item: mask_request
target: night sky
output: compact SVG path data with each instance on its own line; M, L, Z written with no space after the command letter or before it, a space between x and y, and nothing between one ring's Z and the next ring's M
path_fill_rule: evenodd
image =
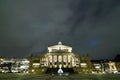
M63 44L68 45L73 47L73 52L75 53L79 53L80 55L84 55L88 54L92 59L110 59L114 58L116 54L120 53L120 0L0 0L0 56L3 57L26 57L30 55L31 54L39 54L47 52L47 47L53 45L57 44L61 40Z

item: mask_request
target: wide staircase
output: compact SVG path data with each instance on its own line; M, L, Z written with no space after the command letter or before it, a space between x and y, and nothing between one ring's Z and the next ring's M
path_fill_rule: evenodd
M49 74L53 73L56 74L58 73L58 69L60 68L47 68L46 73ZM74 72L73 68L62 68L63 72L66 73L74 73Z

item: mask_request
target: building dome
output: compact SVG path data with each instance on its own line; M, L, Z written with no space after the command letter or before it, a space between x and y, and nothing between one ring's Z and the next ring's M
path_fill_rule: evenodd
M49 46L48 49L49 54L51 52L63 51L66 52L72 52L72 47L68 46L62 44L62 42L58 42L58 45Z
M58 42L58 45L62 45L62 42Z

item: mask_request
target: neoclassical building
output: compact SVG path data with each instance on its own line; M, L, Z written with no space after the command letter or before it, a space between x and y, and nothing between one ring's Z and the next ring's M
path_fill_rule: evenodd
M62 44L62 42L58 42L58 44L57 45L49 46L48 49L48 53L42 54L40 56L36 56L35 58L35 56L30 58L30 72L33 72L40 71L41 68L41 71L46 73L55 72L57 73L58 69L61 67L64 72L73 72L81 70L80 68L83 68L83 70L87 68L88 64L89 62L90 64L90 60L89 57L82 57L78 54L73 53L72 51L72 47L68 46ZM77 69L79 70L76 70Z
M79 67L80 60L79 56L74 54L73 52L72 54L72 47L64 45L60 42L59 41L58 45L56 45L48 47L48 53L43 56L45 57L41 58L41 64L42 62L41 66L43 67L52 68L59 68L59 66L62 66L62 68L68 68L75 67Z

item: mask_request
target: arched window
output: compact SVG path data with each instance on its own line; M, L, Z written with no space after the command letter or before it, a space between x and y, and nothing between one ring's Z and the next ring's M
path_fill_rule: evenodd
M54 62L57 62L57 57L58 56L54 55Z
M68 55L68 61L70 64L71 60L71 55Z
M65 54L63 57L63 62L67 62L67 56Z
M52 64L52 56L50 54L49 59L49 60Z
M58 56L58 61L61 62L62 62L62 56Z

